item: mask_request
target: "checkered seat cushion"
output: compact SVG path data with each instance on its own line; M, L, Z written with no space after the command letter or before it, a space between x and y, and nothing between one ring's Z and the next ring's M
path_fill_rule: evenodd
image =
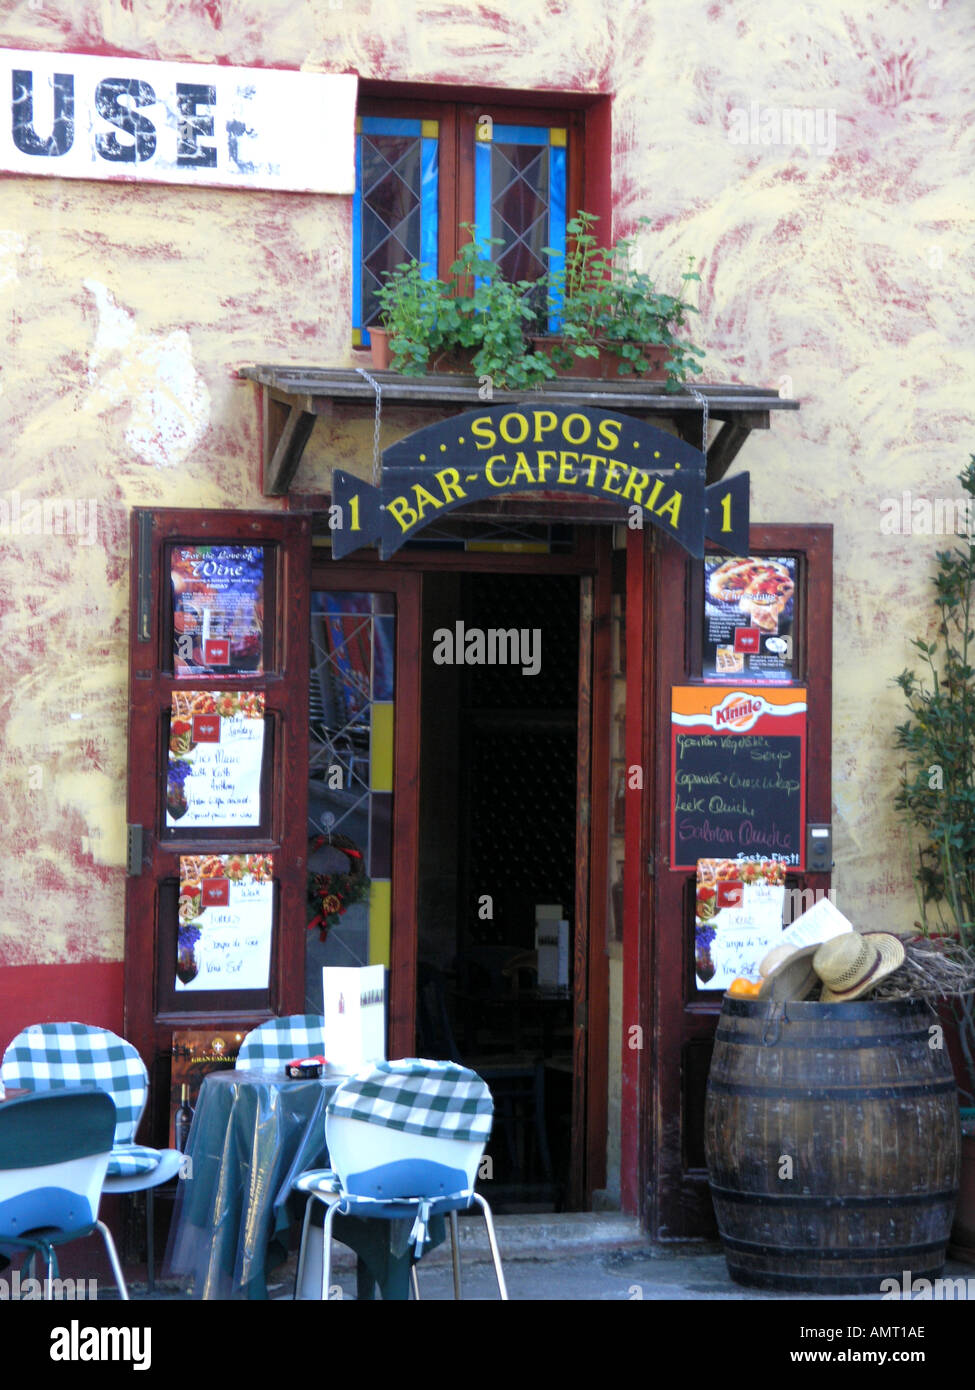
M34 1090L51 1090L88 1084L97 1086L111 1094L116 1108L115 1146L122 1155L119 1162L145 1161L145 1155L154 1154L158 1164L158 1152L134 1145L134 1136L145 1105L148 1088L147 1071L134 1046L110 1031L75 1022L53 1022L30 1026L14 1038L4 1054L0 1075L6 1085ZM127 1152L133 1149L142 1151L142 1159ZM148 1171L154 1164L134 1171ZM131 1167L117 1171L133 1172Z
M341 1178L331 1169L306 1170L293 1182L293 1190L306 1193L312 1192L320 1195L337 1194L341 1193Z
M268 1020L247 1034L240 1048L236 1064L237 1069L253 1069L282 1070L287 1062L309 1056L325 1055L325 1020L321 1015L301 1014Z
M132 1177L152 1172L159 1164L160 1154L159 1150L136 1144L117 1144L112 1149L107 1170L107 1177Z

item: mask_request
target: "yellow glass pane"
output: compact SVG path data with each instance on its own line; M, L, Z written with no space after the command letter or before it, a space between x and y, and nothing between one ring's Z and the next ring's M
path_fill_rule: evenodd
M391 880L380 880L372 879L369 892L369 965L382 964L388 967L390 963L391 915Z
M564 128L550 128L550 146L556 146L563 147L567 145L567 130Z
M394 706L392 702L374 702L372 706L370 753L371 770L370 790L376 792L390 792L393 788L393 726Z
M439 122L436 120L421 120L421 137L426 138L438 138L439 134Z

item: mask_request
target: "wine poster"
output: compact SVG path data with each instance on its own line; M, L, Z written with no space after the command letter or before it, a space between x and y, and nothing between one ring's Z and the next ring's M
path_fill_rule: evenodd
M259 546L227 545L191 545L174 547L171 560L171 581L173 593L174 667L176 676L231 676L240 673L262 673L263 664L264 549Z
M185 1149L185 1132L177 1134L177 1120L182 1131L192 1118L204 1077L212 1071L233 1069L244 1034L239 1031L179 1029L172 1033L172 1053L170 1099L170 1130L169 1147Z
M725 859L703 859L698 861L695 930L695 983L699 989L726 990L735 978L759 979L759 962L781 938L785 900L785 863L772 859L751 862Z
M269 980L273 907L273 856L258 854L181 856L176 991L261 990L268 988Z
M256 826L261 823L260 786L264 740L265 695L261 692L227 692L179 691L172 694L166 809L166 828Z

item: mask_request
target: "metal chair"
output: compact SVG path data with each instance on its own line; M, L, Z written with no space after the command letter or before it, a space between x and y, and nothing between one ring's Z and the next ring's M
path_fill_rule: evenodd
M448 1214L452 1238L455 1298L461 1295L456 1213L476 1203L483 1212L501 1300L508 1299L490 1206L474 1189L478 1168L491 1128L493 1109L490 1090L477 1074L454 1063L411 1058L374 1064L339 1086L326 1109L325 1136L332 1168L302 1173L293 1186L308 1195L296 1279L296 1296L302 1285L312 1211L316 1200L326 1206L323 1237L322 1298L327 1298L330 1277L332 1225L336 1214L389 1221L413 1217L409 1240L415 1262L421 1258L427 1243L430 1217ZM414 1269L414 1292L419 1296Z
M10 1099L0 1106L0 1252L27 1251L29 1267L39 1253L47 1266L46 1294L50 1298L58 1275L55 1247L100 1231L122 1300L129 1297L111 1233L97 1214L115 1131L117 1113L109 1095L96 1087L36 1093Z
M107 1092L114 1101L116 1120L104 1191L116 1193L146 1192L147 1278L150 1293L154 1287L154 1214L153 1189L177 1176L184 1157L177 1149L155 1149L133 1142L148 1097L148 1073L135 1047L108 1030L76 1022L53 1022L29 1026L10 1042L0 1066L0 1075L6 1085L37 1091L59 1090L80 1085L95 1086Z
M324 1055L325 1041L324 1037L325 1019L319 1014L297 1014L268 1020L249 1032L243 1040L236 1061L236 1069L281 1069L288 1061L311 1055Z

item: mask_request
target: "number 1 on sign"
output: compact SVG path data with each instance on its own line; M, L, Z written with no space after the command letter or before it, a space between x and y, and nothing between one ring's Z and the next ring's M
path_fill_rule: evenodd
M732 498L732 494L728 491L721 500L722 516L722 522L721 531L728 532L732 530L731 510Z

